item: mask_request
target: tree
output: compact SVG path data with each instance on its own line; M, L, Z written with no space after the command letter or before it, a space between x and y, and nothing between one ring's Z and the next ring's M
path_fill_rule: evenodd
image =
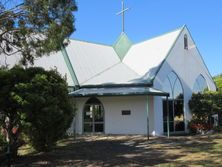
M0 4L0 56L6 55L9 56L18 53L20 53L22 57L21 61L23 64L32 63L36 57L40 57L48 54L54 51L59 51L65 39L67 39L75 29L74 24L74 19L73 12L77 10L75 0L22 0L22 3L14 6L9 9L4 6L4 5L1 1Z
M20 68L14 68L10 70L7 70L1 69L0 72L0 115L1 115L0 119L1 127L4 131L4 134L8 141L11 149L12 154L16 156L19 145L18 137L19 131L16 132L18 133L14 133L13 128L20 127L21 129L21 123L22 119L21 114L21 108L20 106L14 98L13 95L14 90L15 92L15 85L20 82L25 82L26 78L23 74L24 70Z
M71 124L73 117L73 113L72 108L69 102L68 95L68 87L65 81L60 76L56 71L40 71L34 75L28 83L21 83L16 85L17 91L17 96L22 99L21 105L26 118L25 120L27 127L27 133L34 148L39 151L47 151L51 149L55 144L55 142L62 138ZM33 69L29 69L32 73Z
M20 132L26 133L30 137L30 141L37 150L50 150L56 141L62 137L66 133L66 129L69 127L73 117L73 112L68 97L68 89L66 81L55 70L47 71L41 68L30 68L24 69L20 67L15 67L10 70L4 69L0 70L0 109L2 117L1 122L3 128L7 130L10 143L10 148L14 155L16 155L19 144L19 136ZM8 123L4 121L8 119Z
M222 74L221 74L219 75L218 75L214 77L213 76L214 82L215 82L219 92L222 92Z
M220 125L222 125L222 93L220 92L212 92L208 91L203 93L193 94L192 97L189 102L189 106L192 113L192 117L191 124L195 124L199 126L200 129L208 129L209 127L209 121L212 115L214 114L218 114L219 121L218 119L219 126Z
M210 94L204 93L196 93L198 94L193 94L191 100L189 102L189 106L191 111L193 115L193 119L197 120L198 123L203 124L207 122L208 121L208 117L211 113L212 115L212 104L210 100Z

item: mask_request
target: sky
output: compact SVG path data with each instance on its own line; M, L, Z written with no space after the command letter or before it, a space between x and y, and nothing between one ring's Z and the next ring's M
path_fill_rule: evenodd
M131 9L125 13L125 32L134 44L171 31L186 25L190 31L193 38L212 76L222 73L222 0L188 0L184 1L178 0L125 0L125 6ZM71 38L76 39L106 44L112 44L116 41L122 30L121 17L115 14L121 10L121 0L76 0L78 11L74 13L76 19L75 23L76 31L71 36ZM188 64L187 68L189 68Z

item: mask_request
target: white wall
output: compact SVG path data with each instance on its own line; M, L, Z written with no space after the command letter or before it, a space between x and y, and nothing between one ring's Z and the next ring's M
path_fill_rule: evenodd
M146 104L146 97L139 96L135 96L133 97L108 97L100 98L104 106L105 110L105 133L108 134L146 134ZM131 110L131 115L122 115L121 112L123 110Z
M215 91L216 89L215 85L204 63L202 58L197 49L193 40L189 33L187 28L185 26L185 28L179 37L162 67L158 73L154 81L154 87L158 89L162 89L164 81L168 74L173 71L177 74L182 84L182 85L184 92L184 104L185 118L186 122L191 119L191 115L189 110L188 103L189 100L192 95L192 91L196 78L201 74L203 75L207 82L209 89ZM162 117L163 116L158 113L162 113L162 105L160 105L161 100L160 98L155 98L154 108L156 116L155 114L156 119L159 115L160 117L160 121L162 124ZM191 49L185 50L184 47L184 35L187 34L188 38L188 47ZM164 132L163 131L160 127L157 129L158 133ZM159 99L159 103L155 100Z
M147 96L129 96L125 97L101 97L97 98L102 102L105 112L105 134L147 134ZM76 130L77 133L82 134L83 132L83 109L85 102L89 99L87 98L76 98L75 100L77 109ZM153 121L153 98L149 96L149 113L150 129L149 127L150 134L153 134L154 130ZM131 110L131 115L122 115L121 111L123 110ZM70 128L70 131L73 131L73 128Z
M76 108L76 112L75 115L76 113L75 122L73 119L73 121L70 128L69 128L68 132L72 134L74 131L74 126L76 130L76 133L81 134L82 134L83 122L82 123L83 117L83 113L82 113L84 105L86 102L88 98L73 98L71 99L73 106L77 107Z

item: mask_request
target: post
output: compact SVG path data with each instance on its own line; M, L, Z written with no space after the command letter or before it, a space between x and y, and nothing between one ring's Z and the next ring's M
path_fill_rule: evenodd
M147 140L149 140L149 96L147 96L147 104L146 108L147 112Z
M73 103L72 106L74 114L73 123L73 130L74 140L76 140L76 115L77 117L76 112L76 102L74 98L72 102Z
M8 142L6 155L7 159L7 167L11 167L11 156L10 153L11 155L10 150L10 142Z
M76 140L76 114L73 119L74 119L73 122L73 130L74 140Z
M166 97L167 107L167 135L168 139L170 135L170 130L169 117L169 103L168 96Z

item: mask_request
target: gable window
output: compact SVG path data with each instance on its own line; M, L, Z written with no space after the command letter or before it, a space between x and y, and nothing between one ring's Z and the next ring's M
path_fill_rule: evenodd
M197 78L193 87L193 93L203 93L203 92L208 90L208 86L206 81L204 77L200 74Z
M184 36L184 49L188 50L188 38L186 34Z
M167 77L164 82L163 85L163 91L167 92L170 94L169 99L169 118L170 128L170 132L174 133L175 132L182 132L185 130L184 115L184 95L182 85L180 80L177 75L173 72L171 72ZM167 103L166 98L163 98L163 124L164 132L167 132Z

